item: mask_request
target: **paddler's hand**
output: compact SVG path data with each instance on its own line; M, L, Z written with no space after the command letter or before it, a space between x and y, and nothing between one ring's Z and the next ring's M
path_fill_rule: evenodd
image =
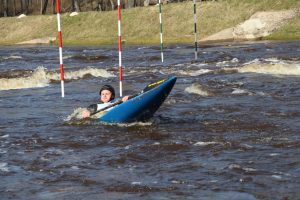
M85 118L86 118L90 117L90 112L88 110L84 110L82 113L82 117Z
M129 98L129 96L124 96L122 99L123 102L127 101Z

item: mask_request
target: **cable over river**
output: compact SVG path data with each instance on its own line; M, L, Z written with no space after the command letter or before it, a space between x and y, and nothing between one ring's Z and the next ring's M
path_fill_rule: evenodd
M149 122L113 125L106 124L93 120L74 120L71 115L78 110L98 101L98 91L103 84L113 84L118 95L118 47L64 47L65 83L65 98L61 98L60 89L59 63L56 46L21 46L15 47L1 46L0 53L0 199L141 199L184 199L188 200L205 199L232 200L279 199L300 199L300 48L300 42L289 42L267 43L258 43L236 43L201 46L198 50L198 60L194 60L194 49L192 45L176 45L166 46L164 50L164 64L161 63L160 50L159 46L128 46L123 48L123 95L133 94L140 91L150 82L172 76L177 76L177 82L165 102Z

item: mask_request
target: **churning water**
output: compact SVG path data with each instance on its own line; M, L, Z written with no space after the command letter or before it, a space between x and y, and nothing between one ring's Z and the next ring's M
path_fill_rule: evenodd
M0 47L0 199L188 199L219 199L224 200L251 199L300 199L300 42L286 42L284 43L246 43L211 45L200 47L198 61L193 60L193 47L185 45L168 46L165 50L165 64L160 62L159 47L143 46L132 46L123 48L124 80L125 94L133 94L144 88L146 84L159 79L174 75L178 77L177 83L166 101L149 122L117 125L103 124L94 120L73 120L71 116L76 111L98 101L98 89L104 84L112 84L118 92L118 50L114 47L72 47L64 48L65 80L65 99L60 98L58 50L55 46Z

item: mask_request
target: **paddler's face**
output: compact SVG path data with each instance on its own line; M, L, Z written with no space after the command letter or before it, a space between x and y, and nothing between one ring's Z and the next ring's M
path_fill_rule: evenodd
M102 90L101 95L101 101L104 103L106 103L110 101L112 94L109 90Z

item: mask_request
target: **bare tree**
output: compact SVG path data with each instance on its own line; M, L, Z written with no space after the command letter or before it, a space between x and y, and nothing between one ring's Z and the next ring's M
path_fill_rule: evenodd
M45 14L47 9L48 4L48 0L41 0L41 14Z
M12 8L13 12L13 16L15 16L17 12L16 9L16 4L15 0L13 0L13 5L12 3L13 9Z
M56 12L56 0L52 0L52 13L55 14Z
M78 1L79 0L72 0L72 11L80 12L80 7Z
M3 4L4 10L3 9L4 12L4 17L7 17L8 15L8 0L3 0L4 6Z
M22 13L27 14L28 14L28 2L29 4L28 0L21 0L21 9Z

